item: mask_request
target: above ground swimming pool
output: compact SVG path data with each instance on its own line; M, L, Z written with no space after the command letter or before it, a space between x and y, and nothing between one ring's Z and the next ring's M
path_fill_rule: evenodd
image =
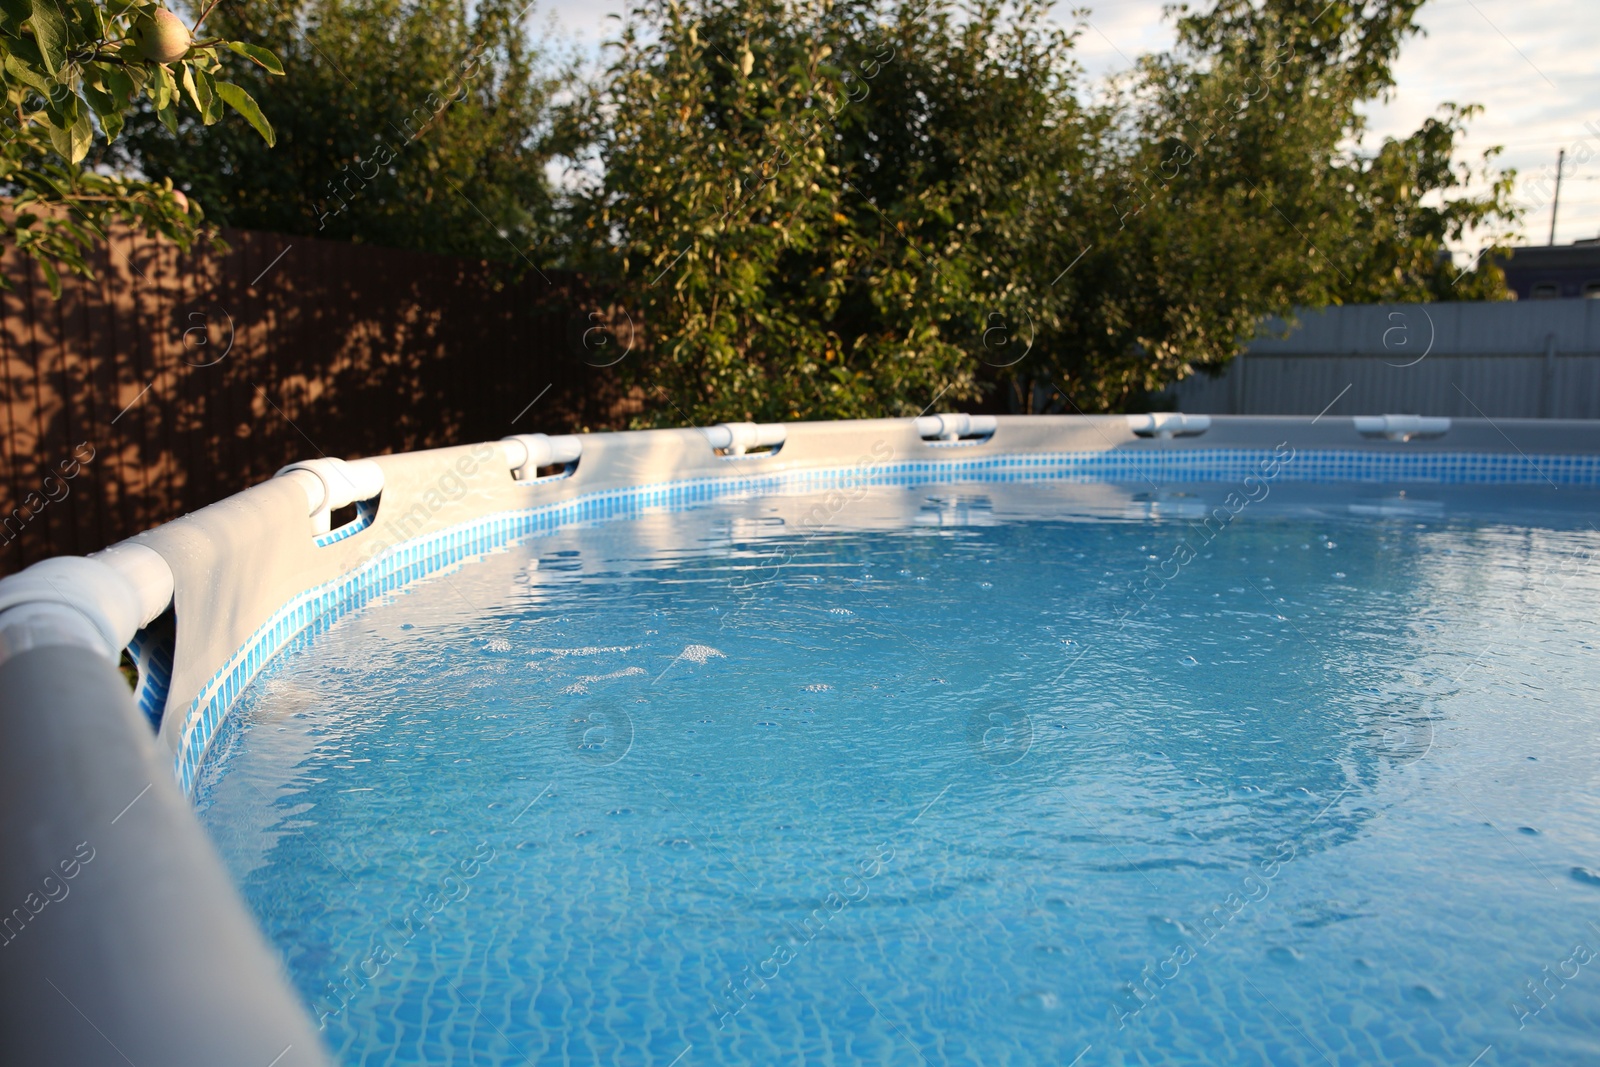
M1486 1067L1600 1062L1600 672L1593 607L1600 597L1600 423L1372 418L952 417L516 439L356 461L317 460L89 558L50 560L0 583L1 893L27 903L0 954L0 1016L28 1062L319 1065L1165 1064ZM38 874L59 864L73 899L37 908ZM139 668L134 701L110 664L125 645Z
M878 486L840 503L825 493L758 494L556 529L423 580L303 637L253 685L206 764L198 794L203 820L343 1064L1582 1064L1600 1059L1599 867L1596 706L1594 490L1280 485L1233 514L1228 483L1067 485L1060 482Z

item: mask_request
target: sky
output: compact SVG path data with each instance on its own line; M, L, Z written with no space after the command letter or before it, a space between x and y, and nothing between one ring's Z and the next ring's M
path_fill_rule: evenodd
M1384 135L1407 135L1444 102L1481 104L1485 110L1471 124L1460 158L1477 165L1485 148L1503 146L1497 165L1518 170L1515 198L1527 211L1520 228L1523 242L1543 245L1550 239L1551 205L1558 149L1567 148L1555 243L1600 236L1600 3L1595 0L1429 0L1418 19L1426 33L1407 42L1396 68L1397 86L1389 100L1369 108L1368 146L1379 144ZM1139 54L1168 48L1173 40L1170 23L1162 19L1163 0L1103 0L1089 4L1088 24L1079 41L1079 60L1093 76L1128 68ZM593 48L619 24L606 16L622 13L627 0L546 0L540 6L568 32ZM1056 17L1068 23L1073 3L1059 6Z

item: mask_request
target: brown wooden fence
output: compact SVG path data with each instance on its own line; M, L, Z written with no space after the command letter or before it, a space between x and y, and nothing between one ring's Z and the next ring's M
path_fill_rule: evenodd
M529 273L519 280L495 264L265 233L224 231L229 251L196 248L186 255L167 243L120 231L99 251L96 280L66 279L61 300L52 299L37 271L8 247L3 268L16 287L0 296L0 424L6 501L0 507L0 574L52 554L89 552L263 480L288 461L319 455L352 457L501 437L507 433L616 428L640 405L624 396L606 364L629 340L586 331L591 299L577 278Z

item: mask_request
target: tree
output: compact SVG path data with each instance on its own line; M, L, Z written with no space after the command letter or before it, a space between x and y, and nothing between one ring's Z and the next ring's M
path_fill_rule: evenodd
M834 359L824 322L837 298L839 267L818 274L809 263L849 257L836 224L844 189L813 129L818 116L835 113L844 92L824 41L808 38L798 15L815 24L821 8L792 9L773 0L749 3L704 5L693 13L663 4L634 12L641 20L626 26L592 118L603 176L581 203L579 216L587 244L576 249L582 263L618 284L621 301L639 312L654 338L642 385L666 397L678 417L694 423L726 411L743 418L783 417L817 408L848 410L848 403L817 402L818 364Z
M219 24L280 54L289 77L282 91L263 95L264 111L278 133L278 146L270 153L232 129L185 122L172 131L148 113L130 122L129 162L174 181L224 224L468 256L519 260L550 233L551 193L545 167L556 151L549 102L565 80L527 40L520 19L526 2L446 0L241 0L218 11Z
M7 112L0 142L0 192L13 199L2 221L4 239L36 261L53 293L60 295L59 269L92 277L87 255L111 219L123 221L189 246L199 233L202 216L170 184L107 173L94 165L123 129L126 115L142 104L169 129L191 113L205 128L218 125L225 107L243 116L269 147L274 134L248 90L222 78L227 67L280 75L283 71L271 51L218 36L194 39L215 1L189 26L155 0L0 0L0 84L5 85Z
M1343 302L1503 296L1503 277L1491 261L1461 275L1450 268L1446 243L1479 228L1498 240L1518 212L1510 201L1510 175L1494 175L1482 194L1464 194L1471 172L1454 162L1457 140L1474 109L1450 106L1407 139L1387 139L1374 155L1359 148L1365 124L1359 107L1392 88L1392 63L1414 27L1420 0L1315 3L1310 0L1222 0L1201 13L1181 12L1175 52L1145 59L1131 93L1117 102L1118 121L1132 133L1121 170L1118 225L1072 275L1078 302L1101 309L1052 368L1084 405L1112 409L1198 369L1220 369L1251 340L1264 316Z
M914 414L932 402L988 402L1019 410L1115 410L1195 369L1220 367L1250 340L1263 318L1302 305L1439 295L1495 296L1503 285L1491 264L1459 278L1441 257L1449 240L1514 219L1506 175L1475 196L1453 154L1470 108L1448 108L1414 135L1362 154L1360 106L1390 88L1392 63L1413 25L1418 1L1223 0L1201 13L1178 12L1179 47L1096 94L1070 58L1074 35L1048 22L1046 6L981 0L897 4L876 0L652 0L636 9L592 113L602 175L580 200L579 224L652 338L632 370L634 382L666 399L657 416L666 421Z
M695 4L652 3L636 9L595 109L601 178L581 201L581 225L604 257L592 266L615 281L654 339L634 381L670 401L663 419L857 417L918 411L938 399L976 396L979 366L974 359L995 316L1017 301L1016 261L1032 246L1017 239L1033 225L1049 226L1050 185L1079 153L1092 126L1076 120L1064 33L1044 25L1031 5L1007 25L999 3L978 3L959 21L948 3L886 17L868 1L710 0ZM1008 139L1021 131L1053 133L1020 153Z

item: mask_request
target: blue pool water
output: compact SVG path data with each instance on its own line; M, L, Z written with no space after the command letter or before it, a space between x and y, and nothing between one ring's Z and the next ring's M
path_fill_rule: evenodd
M205 769L201 815L342 1064L1430 1064L1591 1064L1600 1060L1600 739L1596 495L1583 491L1281 486L1228 520L1201 525L1232 488L1039 484L876 488L863 498L755 497L563 530L476 560L350 615L287 651L253 687Z

